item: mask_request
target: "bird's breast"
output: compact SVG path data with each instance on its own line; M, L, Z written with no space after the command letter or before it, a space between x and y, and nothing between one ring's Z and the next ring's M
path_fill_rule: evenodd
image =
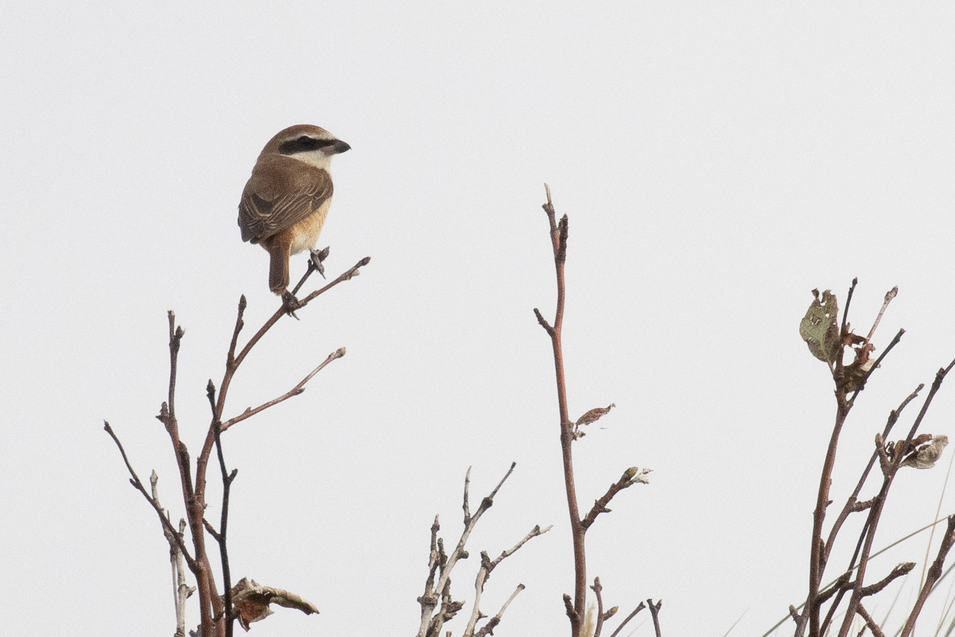
M331 201L330 197L323 201L319 208L307 217L297 223L291 228L292 234L292 239L290 253L294 254L304 250L314 248L317 242L324 224Z

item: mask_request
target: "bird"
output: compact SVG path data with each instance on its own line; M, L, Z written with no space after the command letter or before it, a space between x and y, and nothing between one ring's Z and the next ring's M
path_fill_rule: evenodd
M277 295L288 295L290 255L309 249L313 251L326 218L333 194L333 184L330 172L330 157L350 150L351 146L318 126L303 124L285 128L274 136L263 148L244 188L238 209L238 223L243 241L261 245L270 254L269 287Z

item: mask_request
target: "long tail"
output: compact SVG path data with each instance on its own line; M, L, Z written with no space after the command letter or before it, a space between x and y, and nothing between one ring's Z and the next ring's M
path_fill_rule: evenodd
M291 241L282 237L275 237L269 248L270 257L269 284L271 291L278 295L282 295L286 291L289 284L289 262Z

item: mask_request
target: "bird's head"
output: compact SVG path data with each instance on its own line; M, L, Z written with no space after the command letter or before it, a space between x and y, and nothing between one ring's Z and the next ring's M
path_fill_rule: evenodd
M279 132L265 146L261 154L279 154L291 157L319 168L328 169L331 156L350 150L349 144L337 139L334 135L322 128L312 125L295 125Z

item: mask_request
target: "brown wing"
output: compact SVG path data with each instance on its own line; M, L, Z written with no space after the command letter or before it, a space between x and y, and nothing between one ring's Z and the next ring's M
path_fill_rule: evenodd
M243 192L239 207L238 223L243 241L258 243L284 229L292 226L317 210L333 193L332 179L327 171L279 154L260 156Z

